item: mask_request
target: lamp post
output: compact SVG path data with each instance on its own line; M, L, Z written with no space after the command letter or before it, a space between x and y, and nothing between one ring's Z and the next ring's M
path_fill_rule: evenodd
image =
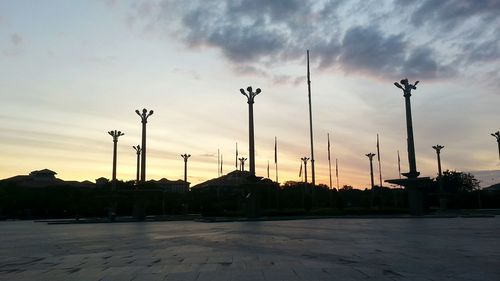
M373 191L374 187L374 183L373 168L373 157L377 154L372 153L369 153L365 155L369 158L370 166L370 170L371 184L371 188Z
M307 176L307 163L310 158L306 157L302 157L301 160L303 161L304 165L304 171L305 183L309 182L308 181Z
M114 190L116 187L116 172L117 152L117 146L118 138L123 135L125 134L120 131L115 130L113 131L109 131L108 134L112 136L113 140L113 158L112 177L112 189Z
M153 113L153 109L148 112L145 108L142 110L142 114L139 110L134 111L140 116L141 120L142 126L142 145L141 166L141 179L140 177L141 182L145 182L146 174L146 126L148 117L152 115Z
M251 175L255 176L255 156L254 133L253 110L254 97L261 93L261 89L257 88L255 92L252 91L252 87L250 86L248 87L247 88L247 92L244 91L244 89L240 89L241 94L242 94L247 97L247 101L249 109L249 149L250 167L250 171Z
M244 171L245 167L245 161L248 159L246 158L242 157L237 159L240 161L240 171Z
M496 132L491 134L492 136L496 138L498 144L499 156L499 161L500 159L500 131L498 131Z
M140 161L141 149L140 145L136 145L138 146L133 146L133 147L136 152L137 156L137 160L136 177L136 186L139 182L139 177L140 165Z
M187 164L188 158L192 155L188 154L181 154L181 156L184 160L184 182L188 183L187 182Z
M441 164L440 151L445 147L439 144L431 147L434 149L435 149L437 155L438 169L438 175L440 179L442 175Z
M411 111L411 106L410 99L412 90L416 90L416 85L420 82L416 80L415 85L409 84L407 77L399 82L404 86L402 86L397 82L394 83L395 86L403 90L404 95L405 99L406 117L407 129L407 136L408 156L410 172L402 174L408 178L416 178L421 174L417 171L416 164L415 147L414 142Z

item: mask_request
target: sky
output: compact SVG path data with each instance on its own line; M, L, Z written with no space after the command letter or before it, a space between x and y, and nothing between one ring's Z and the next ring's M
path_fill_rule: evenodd
M490 134L499 130L500 68L500 1L490 0L311 1L301 0L170 1L56 0L1 0L0 5L0 179L46 168L54 170L59 178L70 180L94 180L102 176L111 178L113 142L107 131L120 130L126 134L119 138L117 177L124 180L135 180L136 154L132 147L141 142L141 122L134 110L144 108L154 111L147 124L147 179L183 179L183 161L179 154L191 154L188 164L188 181L196 184L217 176L217 150L223 155L223 174L235 170L235 145L237 141L240 156L248 157L248 105L238 89L250 86L263 89L254 104L256 159L256 175L267 176L267 162L271 162L270 177L274 179L274 137L278 139L279 181L299 180L300 157L310 156L308 101L306 75L306 50L310 50L312 106L317 183L329 184L326 134L330 134L332 160L338 159L340 184L363 188L370 185L368 152L376 152L376 137L379 133L382 175L384 179L398 178L397 153L399 149L403 173L408 171L404 98L401 91L392 84L406 77L412 82L420 81L411 98L418 171L424 176L434 177L437 172L436 155L432 145L445 145L441 153L443 169L465 171L500 170L497 143Z

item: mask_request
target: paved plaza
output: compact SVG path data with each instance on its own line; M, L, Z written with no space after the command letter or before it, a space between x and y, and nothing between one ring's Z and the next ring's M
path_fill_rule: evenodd
M117 280L123 281L192 280L204 281L247 280L251 281L268 280L453 280L500 280L500 216L492 218L406 218L384 219L327 219L278 221L207 223L186 221L175 222L117 223L50 225L25 221L19 222L0 222L0 280L66 280L70 281Z

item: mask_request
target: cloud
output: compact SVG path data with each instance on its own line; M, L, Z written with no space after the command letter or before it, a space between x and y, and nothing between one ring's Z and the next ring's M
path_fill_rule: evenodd
M15 33L13 34L11 34L10 38L10 42L15 46L19 46L23 43L23 39L19 34Z
M376 73L381 72L385 74L397 72L397 68L405 62L405 51L406 43L402 35L392 35L386 37L374 27L361 27L357 26L352 28L347 31L342 42L341 51L339 56L339 60L347 71L352 71L363 70Z
M416 26L428 25L433 27L437 26L444 30L449 30L454 29L468 21L475 18L484 21L488 21L495 20L500 12L500 2L496 0L441 0L437 1L433 0L416 1L406 0L401 1L397 1L399 9L409 10L410 21Z
M23 46L24 38L20 35L16 33L12 33L9 37L9 44L7 44L5 48L2 50L4 55L10 57L14 57L20 55L23 51Z
M286 63L303 61L306 48L311 50L311 61L324 71L335 69L348 73L363 73L381 78L405 75L412 75L428 79L439 79L451 77L458 74L467 75L467 72L459 72L471 61L485 61L498 55L499 32L493 32L499 20L493 16L500 13L499 1L458 1L454 0L432 1L403 1L370 2L336 1L330 0L320 1L278 0L274 1L254 0L178 2L167 0L160 0L153 5L159 9L151 9L151 4L134 4L131 18L142 20L146 26L159 25L182 43L194 49L212 48L221 52L238 74L266 76L276 83L293 83L293 79L288 79L282 75L272 75L269 69ZM428 30L435 26L443 32L429 34ZM390 15L390 21L401 25L396 28L387 24ZM453 46L455 53L449 52L449 46ZM483 23L491 23L484 29ZM411 28L413 32L403 32Z

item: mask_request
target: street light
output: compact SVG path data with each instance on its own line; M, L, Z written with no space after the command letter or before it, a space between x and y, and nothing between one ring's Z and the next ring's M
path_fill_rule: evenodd
M498 144L499 156L499 161L500 159L500 131L498 131L496 132L491 134L492 136L496 138Z
M440 151L445 147L439 144L431 147L434 149L435 149L437 155L438 167L438 175L440 179L442 175L441 164Z
M414 85L410 84L409 83L407 78L400 80L401 85L397 82L393 83L396 87L402 89L404 94L405 100L406 113L407 133L408 156L410 171L402 174L408 178L416 178L421 174L417 171L416 164L415 147L414 143L412 122L411 109L410 99L412 90L416 90L416 86L420 81L416 81Z
M242 157L237 159L240 161L240 171L244 171L245 160L246 162L247 158L246 158Z
M304 171L305 183L309 182L308 181L307 176L307 163L310 158L306 157L302 157L301 160L303 161L304 165Z
M138 146L133 146L134 150L136 151L137 157L137 161L136 182L136 186L139 182L139 177L140 165L140 161L141 149L140 145L136 145Z
M114 190L116 187L116 172L117 152L117 146L118 138L123 135L125 134L120 131L115 130L113 131L108 131L108 134L112 136L113 140L113 157L112 176L112 189Z
M249 108L249 149L250 167L250 171L251 175L255 176L255 156L254 133L253 110L254 97L261 93L261 89L257 88L255 92L252 91L252 87L250 86L248 87L247 88L247 92L244 91L244 89L240 89L241 94L242 94L247 97L247 101Z
M373 168L373 157L377 154L372 153L369 153L365 155L369 158L370 166L370 170L371 184L371 188L373 191L374 187L374 183Z
M140 116L142 124L142 145L141 166L141 182L145 182L146 174L146 126L148 117L152 115L154 110L150 110L148 114L147 108L146 110L145 107L142 111L142 113L138 110L134 111Z
M184 160L184 182L187 183L187 164L188 158L192 155L188 154L181 154L181 156Z

